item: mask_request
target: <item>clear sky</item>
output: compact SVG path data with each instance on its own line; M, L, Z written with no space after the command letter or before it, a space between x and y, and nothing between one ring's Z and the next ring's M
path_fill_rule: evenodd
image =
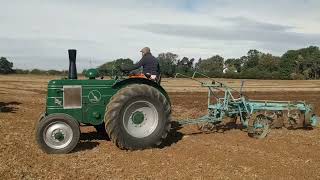
M15 68L33 69L31 68L54 69L68 69L67 48L73 48L78 49L78 69L93 67L116 58L130 58L136 61L140 58L139 50L145 46L150 46L155 57L162 52L174 52L182 56L192 57L196 59L200 57L205 58L218 54L227 58L243 56L250 49L256 49L276 55L280 55L289 49L301 48L311 45L320 46L320 0L270 0L266 1L260 0L0 0L0 56L8 57L14 64Z

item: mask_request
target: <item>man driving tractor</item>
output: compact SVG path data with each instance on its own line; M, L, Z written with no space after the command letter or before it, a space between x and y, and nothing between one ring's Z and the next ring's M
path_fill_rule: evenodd
M128 67L122 66L120 67L122 72L127 72L143 67L143 74L144 74L146 78L150 79L158 83L160 82L160 68L158 60L152 55L149 47L144 47L140 52L142 53L142 57L140 61L132 66Z

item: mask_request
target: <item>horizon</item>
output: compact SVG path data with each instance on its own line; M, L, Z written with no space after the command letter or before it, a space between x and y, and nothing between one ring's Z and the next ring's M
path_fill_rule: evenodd
M92 68L118 58L129 58L136 62L140 59L140 49L148 45L155 56L163 52L172 52L178 54L180 58L187 57L196 59L219 55L225 58L235 58L245 55L251 49L256 49L262 52L280 56L288 50L304 48L310 46L319 46L320 42L319 24L320 16L319 12L320 2L315 0L285 0L277 1L273 0L263 3L255 1L207 0L192 1L188 0L165 1L149 1L145 0L137 1L125 0L119 1L111 0L107 2L100 0L87 1L39 0L22 1L14 0L8 1L0 0L0 4L3 8L0 12L0 18L2 26L0 30L0 56L7 57L9 61L14 62L14 68L25 69L42 69L47 70L52 69L59 70L68 69L68 58L67 49L74 48L78 50L77 60L78 70Z
M132 59L124 57L120 57L112 60L109 60L102 62L103 63L96 66L93 66L91 61L89 59L90 67L85 67L81 69L78 69L78 58L77 56L76 62L77 70L78 70L78 74L81 74L83 70L86 70L92 68L97 68L105 63L114 61L118 59L129 59L133 61L135 63L136 61ZM49 69L43 68L33 68L29 69L19 68L15 68L15 66L13 66L13 69L29 70L30 71L36 69L46 71L52 70L56 70L61 72L66 71L68 71L69 65L69 60L67 56L66 58L66 68L64 69L53 69L47 68ZM229 59L235 59L240 58L243 56L247 56L247 53L246 53L243 55L238 57L234 57L228 58L222 56L218 54L212 55L208 57L204 58L200 57L198 58L194 58L194 66L201 58L202 60L218 55L225 59L223 60L225 61ZM268 53L274 56L281 57L283 54L277 56L268 52L264 52L257 50L262 53L268 54ZM178 56L178 61L187 56L181 56L177 54ZM301 49L310 47L312 46L308 46L306 47L298 48ZM290 49L285 52L292 50L299 50L297 49ZM192 59L194 57L187 57L188 59ZM172 53L176 54L173 52L163 52L166 53ZM157 59L158 55L156 56L153 54ZM6 60L8 60L11 62L13 62L9 59ZM314 47L318 47L319 49L319 45ZM248 52L250 50L246 51ZM249 49L252 50L254 49ZM78 50L77 53L78 55ZM67 55L68 57L68 54Z

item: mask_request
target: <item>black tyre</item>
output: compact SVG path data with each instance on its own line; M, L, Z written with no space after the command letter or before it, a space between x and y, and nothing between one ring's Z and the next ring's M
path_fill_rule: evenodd
M105 123L103 123L99 125L94 125L94 127L96 130L98 134L106 134Z
M135 84L133 85L129 85L119 90L112 98L107 106L105 117L105 122L107 133L111 139L119 148L133 150L155 147L161 144L163 139L165 139L170 129L171 112L171 108L170 104L164 95L158 90L152 86L141 84Z
M110 140L110 139L106 131L105 127L105 123L103 121L103 123L99 125L95 125L94 128L96 129L97 133L97 134L99 137L100 138L108 140Z
M67 153L74 149L78 142L80 137L79 123L71 117L65 114L54 114L45 117L39 121L37 128L36 137L37 142L40 148L45 152L49 154L62 154Z

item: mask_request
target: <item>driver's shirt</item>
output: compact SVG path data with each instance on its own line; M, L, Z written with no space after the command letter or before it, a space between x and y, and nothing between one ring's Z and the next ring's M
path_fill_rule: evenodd
M149 74L159 76L160 72L160 68L158 60L150 53L146 53L148 54L144 55L140 61L132 66L124 69L130 71L136 69L143 67L143 74L151 73Z

